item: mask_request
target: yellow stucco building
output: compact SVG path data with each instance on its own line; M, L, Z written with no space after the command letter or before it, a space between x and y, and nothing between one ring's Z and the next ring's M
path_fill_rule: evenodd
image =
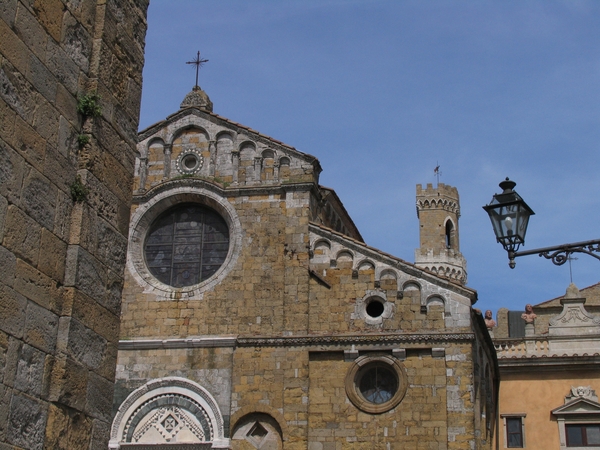
M596 393L600 388L600 316L593 314L599 310L600 285L595 285L580 291L572 284L564 296L533 306L533 315L527 318L534 321L530 324L518 313L502 309L498 313L498 327L493 330L501 377L499 400L499 411L498 448L559 449L600 448L600 404Z

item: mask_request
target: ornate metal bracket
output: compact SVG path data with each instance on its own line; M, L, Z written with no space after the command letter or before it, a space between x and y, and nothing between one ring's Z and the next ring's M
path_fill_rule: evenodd
M541 257L552 260L555 265L563 265L569 260L569 256L574 253L583 253L600 260L600 256L593 253L594 252L600 253L600 240L592 240L575 243L558 245L559 246L548 247L516 252L508 250L509 264L510 268L514 268L516 264L514 260L517 257L537 254Z

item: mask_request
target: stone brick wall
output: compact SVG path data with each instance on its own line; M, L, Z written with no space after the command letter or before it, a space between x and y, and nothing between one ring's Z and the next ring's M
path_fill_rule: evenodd
M0 379L0 443L26 449L59 448L69 449L106 448L108 436L119 327L120 296L127 238L137 125L140 101L147 0L99 1L36 0L3 0L0 5ZM98 117L83 117L77 110L79 97L97 92L102 112ZM71 196L74 185L84 195L76 203Z

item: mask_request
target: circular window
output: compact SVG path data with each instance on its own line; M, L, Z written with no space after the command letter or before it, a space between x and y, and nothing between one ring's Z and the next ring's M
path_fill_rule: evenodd
M374 404L382 404L392 399L398 390L399 385L396 373L387 366L383 364L372 364L359 371L357 382L357 388L365 400Z
M346 391L349 398L356 407L365 412L376 414L386 412L398 405L405 395L408 384L404 368L399 361L389 356L362 356L357 359L351 368L346 378Z
M370 300L370 301L366 306L366 311L367 315L373 318L377 318L381 316L384 312L384 305L382 301L377 298L374 298Z
M229 250L229 230L226 222L217 212L205 206L196 204L183 204L169 209L155 220L150 227L144 243L144 255L147 267L151 274L163 283L173 287L185 287L197 284L211 277L223 265Z
M177 162L177 169L180 173L189 175L197 173L201 168L203 164L203 158L201 154L195 150L190 150L183 153L178 157Z

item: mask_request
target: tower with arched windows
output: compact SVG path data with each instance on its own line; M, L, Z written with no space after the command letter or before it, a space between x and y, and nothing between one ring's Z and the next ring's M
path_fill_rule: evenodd
M419 183L416 189L417 198L416 207L419 220L420 246L415 252L415 264L438 275L447 277L465 284L467 279L466 260L460 252L459 227L458 222L460 215L460 204L458 190L454 187L439 183L435 189L430 183L424 190Z

